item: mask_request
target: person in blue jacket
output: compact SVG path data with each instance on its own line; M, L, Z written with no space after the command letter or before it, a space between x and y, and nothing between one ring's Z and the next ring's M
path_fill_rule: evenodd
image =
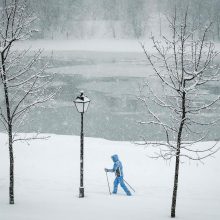
M114 163L113 168L114 169L109 169L105 168L105 171L108 172L114 172L116 177L114 181L114 188L112 193L115 194L117 194L118 185L120 184L120 185L128 196L131 196L131 193L125 184L123 178L123 167L121 162L120 162L117 154L113 155L111 157Z

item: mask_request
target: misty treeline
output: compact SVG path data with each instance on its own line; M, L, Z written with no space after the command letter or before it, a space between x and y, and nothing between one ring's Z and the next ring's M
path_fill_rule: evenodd
M164 34L169 29L166 17L170 12L171 6L175 6L179 9L183 8L183 12L186 5L188 5L191 17L189 19L196 26L212 21L213 25L209 38L213 40L220 40L220 0L134 0L52 0L39 0L37 1L31 0L30 3L36 14L39 19L38 24L39 31L35 38L45 38L50 39L59 38L66 39L103 37L108 38L138 38L150 36L151 32L156 32L160 35Z

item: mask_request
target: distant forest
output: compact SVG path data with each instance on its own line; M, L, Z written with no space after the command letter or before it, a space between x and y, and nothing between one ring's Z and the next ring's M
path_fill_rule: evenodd
M58 39L68 39L99 38L141 38L150 36L151 32L156 33L159 35L167 34L167 25L166 18L172 11L176 7L179 12L184 11L187 6L189 9L189 18L193 25L198 26L213 21L212 32L209 38L213 40L220 40L220 0L36 0L30 0L31 7L38 17L37 26L40 31L35 36L35 38Z

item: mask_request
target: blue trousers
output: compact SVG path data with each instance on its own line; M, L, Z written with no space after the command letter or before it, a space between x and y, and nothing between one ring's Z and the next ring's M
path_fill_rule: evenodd
M118 189L118 185L120 184L120 185L123 189L127 195L131 195L131 192L130 192L125 184L122 176L118 176L120 177L116 177L116 179L114 181L114 185L113 194L116 194Z

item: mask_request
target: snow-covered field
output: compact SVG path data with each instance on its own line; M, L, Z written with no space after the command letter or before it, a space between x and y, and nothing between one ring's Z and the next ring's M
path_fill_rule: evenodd
M29 146L24 143L17 143L15 147L15 205L8 205L8 151L6 143L6 136L0 133L0 220L70 220L74 219L79 220L99 220L103 219L140 220L144 219L157 220L169 219L170 213L171 200L174 166L173 161L169 164L159 160L153 160L147 157L149 149L126 142L114 142L101 139L89 138L85 138L85 198L78 198L79 176L79 137L75 136L71 136L51 135L50 140L37 140L31 143ZM182 220L220 220L220 153L217 153L215 158L210 158L205 161L205 165L193 163L185 163L181 164L181 170L177 206L177 219ZM120 189L118 195L110 196L108 190L104 167L112 167L112 162L110 156L115 153L118 154L124 166L125 179L137 190L132 197L127 197ZM109 174L109 177L112 189L113 174Z

